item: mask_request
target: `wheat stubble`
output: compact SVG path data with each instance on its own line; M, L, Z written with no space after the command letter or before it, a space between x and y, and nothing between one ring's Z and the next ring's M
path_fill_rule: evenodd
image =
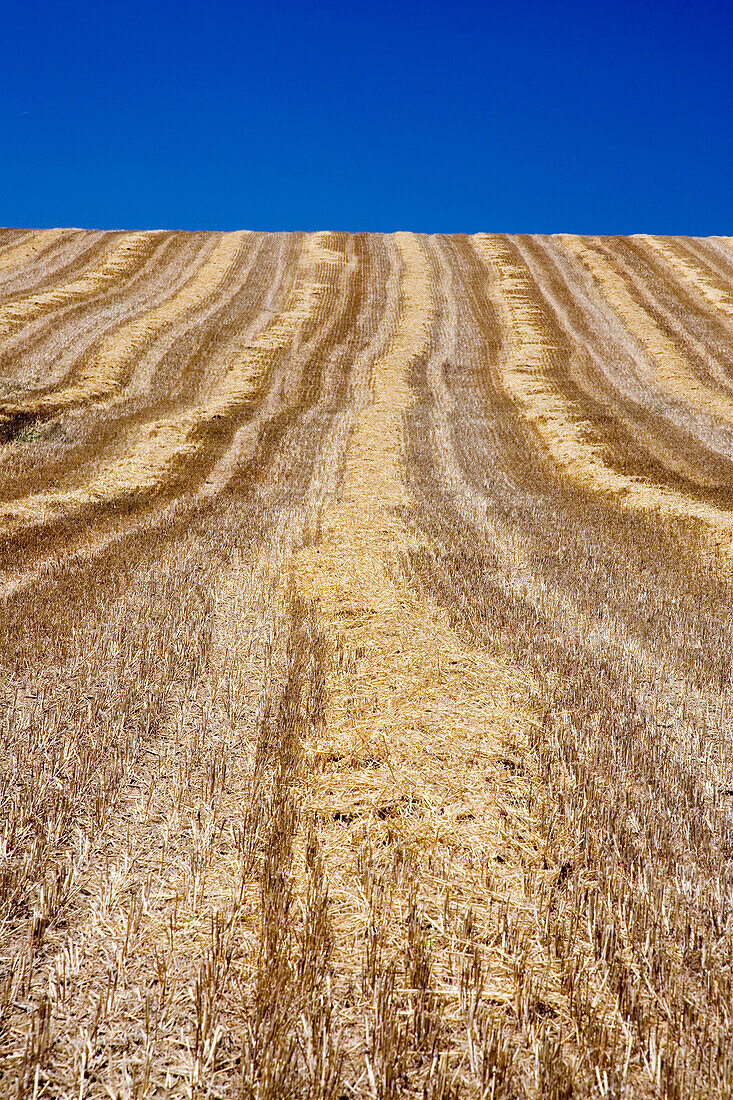
M419 1097L725 1097L733 1081L731 956L733 816L730 530L731 448L727 367L730 262L724 240L314 234L58 234L8 236L1 254L6 367L1 632L0 1092L19 1097L250 1097L257 1100Z

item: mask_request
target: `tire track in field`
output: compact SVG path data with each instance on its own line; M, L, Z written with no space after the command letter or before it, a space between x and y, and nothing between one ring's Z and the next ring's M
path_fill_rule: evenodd
M199 514L197 523L212 527L212 542L227 558L212 584L214 612L210 661L212 698L185 700L179 716L159 737L135 770L135 789L124 795L116 821L94 839L94 866L81 869L86 897L71 905L74 933L60 934L35 978L34 991L63 976L69 994L62 1028L53 1027L53 1076L80 1084L75 1054L97 1009L95 996L113 971L115 989L103 1005L100 1038L90 1058L88 1088L93 1096L101 1075L110 1088L118 1084L119 1067L110 1051L122 1033L129 1035L133 1020L147 1037L144 1051L133 1038L129 1064L136 1077L141 1060L152 1059L151 1076L188 1088L206 1072L207 1082L227 1080L231 1043L227 1034L232 1004L211 1005L217 1023L207 1032L205 1053L193 1049L197 1007L189 995L211 944L211 926L226 913L241 936L241 925L255 925L257 890L243 891L237 836L246 837L246 805L263 793L250 785L257 707L267 700L276 706L265 651L275 648L276 635L268 633L277 563L298 544L319 510L319 499L332 492L345 437L339 425L322 440L320 419L309 416L312 403L322 404L321 418L343 419L351 393L335 376L371 355L374 341L382 343L391 315L392 290L379 294L384 281L379 256L369 255L363 278L351 280L363 292L352 310L348 308L327 349L317 340L307 358L334 359L331 370L323 369L319 397L311 393L301 415L312 426L308 445L293 448L287 432L278 441L291 464L306 467L306 492L293 470L293 491L277 511L256 493ZM153 954L166 942L166 990L139 996L156 985ZM15 1050L22 1048L27 1023L19 1011L12 1020ZM140 538L162 556L169 545L151 530ZM254 480L267 481L276 457L270 454L268 462L250 471ZM205 860L194 867L188 849L201 841ZM199 707L209 707L208 733L201 737ZM179 537L194 526L179 517ZM147 1029L153 1012L156 1022L153 1034ZM132 936L125 935L132 917Z
M611 820L620 801L635 806L634 828L643 821L648 836L668 835L669 890L654 911L631 873L620 889L621 896L639 895L663 931L664 948L676 959L679 941L666 924L670 894L695 923L700 898L720 888L716 876L720 866L727 891L726 841L730 821L717 792L731 781L730 698L725 658L716 666L714 652L730 653L729 626L716 634L715 618L730 619L717 568L701 568L675 536L634 516L616 515L569 485L556 484L533 459L531 436L522 455L512 439L523 426L480 368L496 359L497 320L482 290L469 259L456 248L455 271L467 279L455 296L475 308L475 321L464 311L458 327L461 340L457 350L447 349L447 362L420 376L421 402L410 428L410 481L419 504L418 516L431 541L413 560L416 579L489 647L504 645L548 685L554 713L541 738L544 753L552 749L552 728L569 711L588 739L586 767L603 792L599 800ZM646 1034L632 1037L628 1009L612 995L607 1004L608 972L593 962L591 946L581 931L576 942L588 956L581 969L589 981L589 1019L606 1014L621 1051L639 1078L637 1095L647 1095ZM594 891L594 865L579 867L570 843L567 867L580 874L571 885L579 930L591 915L585 883ZM628 756L617 751L625 734L612 724L624 705L630 715L644 715ZM682 863L694 870L696 887L681 886L676 876ZM696 805L705 805L703 842L692 823ZM605 842L609 832L601 810L596 827ZM652 1006L664 983L653 976ZM444 379L447 374L458 396L451 402ZM708 651L711 661L702 673L699 653ZM600 737L589 734L597 720ZM432 441L445 436L446 447ZM481 408L484 421L473 422ZM582 836L593 835L587 823ZM622 934L625 951L631 941Z
M499 316L505 343L497 369L500 384L513 401L522 417L538 435L544 449L564 478L588 491L608 495L622 508L691 520L700 525L714 554L718 549L729 564L733 556L733 518L726 510L684 495L680 491L620 472L607 463L604 445L594 424L579 418L577 409L559 390L552 377L555 355L561 349L548 338L548 324L537 299L537 289L525 269L517 264L501 238L480 235L474 238L476 249L492 274L485 290Z
M558 470L535 522L552 526L563 479L568 510L580 527L593 503L568 504L575 484L604 500L619 489L603 481L604 471L622 477L596 442L603 432L561 388L569 350L536 267L517 263L520 247L500 258L484 304L500 323L470 365L463 362L460 336L471 322L460 308L460 279L449 276L448 246L401 233L390 248L400 253L401 311L383 348L348 339L349 324L365 338L351 277L358 252L348 240L322 233L306 248L284 309L265 330L211 338L189 367L205 374L209 391L187 409L156 416L152 424L174 425L159 445L148 425L128 427L138 465L121 469L89 535L88 512L74 518L87 530L74 548L98 566L76 589L71 566L62 578L73 598L99 590L129 556L161 555L192 521L216 523L217 494L241 478L228 530L215 539L223 564L208 577L214 607L210 694L175 700L179 721L165 730L134 777L144 789L127 792L111 830L101 838L71 930L53 930L64 942L52 958L40 960L30 1003L15 1004L5 1048L19 1054L46 988L56 1000L55 1044L38 1094L96 1096L155 1091L193 1096L198 1088L222 1097L241 1083L241 1033L227 1034L226 1015L235 1000L244 1024L243 993L257 952L255 889L241 891L240 841L226 827L240 822L249 794L251 730L233 727L266 680L261 654L284 629L271 618L293 601L311 608L324 646L324 716L304 746L314 774L302 777L302 804L318 817L337 941L335 986L354 972L354 945L372 918L359 892L359 853L376 850L375 867L406 850L418 852L414 885L429 931L441 1026L453 1027L458 1015L456 924L447 919L449 893L477 917L467 939L490 965L481 996L523 1044L534 1026L560 1036L554 1056L560 1063L579 1037L551 958L550 928L589 917L588 899L557 860L557 822L542 804L543 782L527 731L536 724L530 677L473 628L492 556L481 556L492 517L480 487L497 484L507 471L484 450L473 456L470 477L458 454L487 430L517 434L516 457L531 466L537 437ZM552 589L552 566L537 565L546 544L529 522L523 539L523 493L507 479L503 493L515 492L517 554L497 555L511 630L548 633L561 621L613 664L634 637L615 623L594 625L563 588ZM421 392L423 374L433 433L410 441L430 457L432 505L438 514L459 502L443 526L424 524L403 437ZM236 921L238 984L229 998L199 999L226 935L224 914ZM444 379L470 369L478 389L473 412L485 420L466 442ZM613 1018L610 972L578 952L588 973L588 1035L606 1011ZM14 612L54 596L54 570L15 578L38 587ZM130 502L130 515L113 517L104 508L135 491L174 495L163 503ZM431 557L446 586L417 584L406 562ZM335 987L334 1007L357 1032L351 988ZM492 904L504 907L511 933L501 940ZM465 1053L444 1041L453 1071L465 1069ZM555 461L556 436L572 447L568 467ZM398 989L395 1001L406 1019L414 990ZM585 702L587 683L557 661ZM666 488L623 475L642 494ZM495 388L509 427L484 397ZM646 678L654 663L638 648L634 656ZM154 607L158 592L152 584L141 603ZM213 489L195 483L209 465ZM403 951L397 919L390 949ZM511 954L528 929L529 951ZM221 764L234 759L227 790ZM474 591L461 591L475 564ZM102 561L105 540L121 544ZM349 1091L368 1088L355 1072ZM345 450L340 489L332 489ZM397 299L394 271L386 298ZM486 294L482 268L475 296ZM673 500L696 504L680 490ZM489 537L503 540L500 522ZM246 470L238 448L245 438Z
M196 1087L207 1070L212 1077L223 1029L204 1034L205 1050L195 1048L198 1005L192 995L212 942L212 929L229 934L251 915L257 892L246 880L246 808L260 792L253 790L251 773L262 709L277 702L277 674L268 656L279 647L268 602L276 553L260 547L240 566L237 593L229 591L226 565L218 565L225 543L215 535L201 541L198 559L189 552L193 587L202 587L216 602L211 649L198 653L199 673L193 683L180 683L176 669L167 688L167 720L143 742L128 763L112 808L89 839L79 830L74 850L74 886L67 901L62 928L51 929L27 986L6 1014L0 1076L13 1081L28 1032L29 1008L49 996L52 1006L46 1076L95 1097L104 1086L125 1089L128 1070L137 1078L144 1066L161 1089ZM86 1064L79 1061L91 1028L96 1036ZM235 538L242 531L225 515L225 530ZM115 1053L121 1042L130 1055L122 1067ZM230 546L229 563L244 555ZM15 936L18 956L28 950ZM209 1008L218 1017L221 1003Z

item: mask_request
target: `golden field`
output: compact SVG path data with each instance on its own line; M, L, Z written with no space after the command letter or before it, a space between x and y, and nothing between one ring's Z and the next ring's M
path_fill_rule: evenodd
M731 1097L733 1082L733 241L725 238L111 232L0 230L0 1095L19 1099L245 1098L249 1100L538 1100Z

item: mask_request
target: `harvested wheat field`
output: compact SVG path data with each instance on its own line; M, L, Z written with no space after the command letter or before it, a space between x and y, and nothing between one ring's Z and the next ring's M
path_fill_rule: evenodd
M0 234L0 829L0 1096L23 1099L242 1098L273 1100L731 1097L733 1080L733 242L724 238L374 235L3 230Z

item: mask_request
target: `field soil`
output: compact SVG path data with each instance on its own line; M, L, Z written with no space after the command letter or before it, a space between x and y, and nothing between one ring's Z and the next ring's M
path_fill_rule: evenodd
M112 232L0 230L0 1096L24 1100L195 1098L262 1100L517 1100L730 1098L733 1077L733 240L721 238Z

